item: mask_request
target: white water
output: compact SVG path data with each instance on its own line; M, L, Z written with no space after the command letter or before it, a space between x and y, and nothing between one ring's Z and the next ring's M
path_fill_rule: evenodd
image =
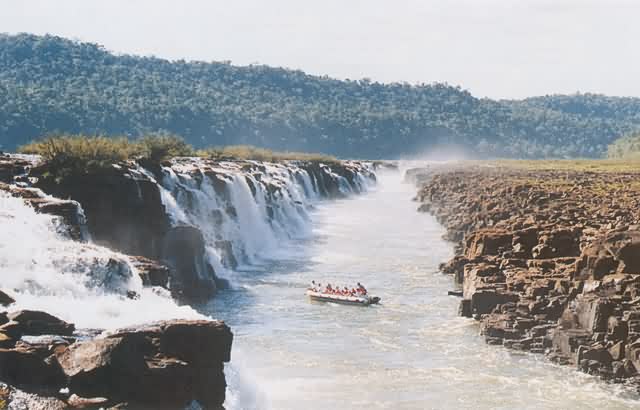
M418 213L410 199L415 193L414 186L399 184L400 176L395 174L380 178L380 186L371 193L347 200L323 203L312 213L313 231L307 240L288 248L290 255L256 272L243 272L237 275L234 289L220 293L203 311L227 321L235 333L232 362L227 368L229 391L226 404L228 409L447 409L552 409L563 408L612 409L637 408L637 397L620 386L608 385L568 367L558 367L537 356L510 352L501 347L487 345L479 335L476 322L456 316L458 299L445 295L452 286L452 278L438 272L437 265L451 256L453 247L441 239L443 230L430 215ZM303 294L310 280L342 284L365 283L372 292L382 297L382 305L366 308L309 302Z
M214 268L218 276L234 279L237 270L254 269L272 260L286 256L282 248L293 241L308 237L310 233L310 219L308 214L321 194L315 186L312 176L304 169L293 164L269 164L254 162L241 163L223 162L214 165L194 159L185 164L178 163L164 169L165 176L162 182L162 200L171 217L173 225L195 225L204 233L208 261ZM224 259L225 246L219 245L221 241L229 243L233 257L240 267L231 269ZM346 179L327 170L327 174L339 181L341 191L346 195L353 192ZM356 180L360 191L366 189L367 183L364 178ZM253 167L248 171L245 166Z
M28 309L43 310L75 324L80 328L94 328L109 329L163 319L178 318L194 318L202 316L189 307L178 307L165 292L148 288L143 289L141 280L125 256L101 247L72 241L57 231L55 222L52 216L37 213L20 199L12 197L0 190L0 287L12 293L17 302L11 309ZM141 296L137 301L126 297L127 291L135 291Z
M637 398L620 386L607 385L567 367L556 367L535 356L510 353L503 348L486 345L478 335L476 323L456 316L457 299L445 295L453 280L437 272L437 265L451 256L451 245L439 239L443 231L429 215L417 213L410 199L415 193L413 186L400 184L398 173L381 178L379 187L368 194L345 200L313 204L318 194L309 180L284 182L291 188L275 223L265 226L264 191L251 202L241 181L235 181L236 211L243 221L223 220L222 231L203 224L214 210L224 206L210 186L188 182L184 176L169 182L163 196L176 221L198 222L209 242L223 238L235 242L247 257L244 268L233 272L234 288L222 292L200 312L228 321L235 334L231 365L227 365L229 409L370 408L392 409L459 408L568 408L636 408ZM200 317L194 310L176 305L164 294L144 289L124 256L96 246L74 243L57 233L51 216L37 214L19 200L0 193L0 287L14 289L19 308L43 309L82 327L110 328L175 317ZM360 280L383 299L380 306L366 308L310 303L303 295L310 280L351 285ZM171 183L192 188L190 197L173 189ZM125 298L127 289L141 293L139 301ZM219 257L217 249L210 247L212 257Z

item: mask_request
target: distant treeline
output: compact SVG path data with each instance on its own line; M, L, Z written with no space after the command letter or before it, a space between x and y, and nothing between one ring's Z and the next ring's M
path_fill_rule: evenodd
M615 141L609 145L607 155L611 159L627 159L640 160L640 133L634 133L623 137Z
M41 136L56 133L137 137L157 132L181 135L195 147L248 144L279 150L323 152L341 157L387 158L424 152L434 147L455 146L475 155L530 158L543 157L597 157L605 155L608 145L620 136L640 129L640 99L611 97L589 94L537 97L519 101L480 99L461 89L444 84L419 85L375 83L367 80L345 81L308 75L303 72L264 66L239 67L224 63L171 61L155 58L113 54L98 45L71 41L57 37L22 35L0 35L0 149L11 150Z

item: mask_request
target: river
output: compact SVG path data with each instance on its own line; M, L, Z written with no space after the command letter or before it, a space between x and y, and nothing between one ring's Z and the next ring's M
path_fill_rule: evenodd
M226 406L230 409L343 409L356 408L379 409L556 409L561 408L612 409L637 408L637 397L618 385L610 385L570 368L550 364L540 356L510 352L503 348L484 344L475 321L457 316L458 299L446 295L453 286L452 278L438 272L438 264L452 256L452 244L440 239L444 229L429 215L416 212L415 187L402 183L399 172L380 175L378 185L368 193L343 200L320 202L311 213L312 229L308 238L294 243L282 243L277 256L270 262L235 272L232 289L221 292L212 302L199 310L226 321L233 329L235 336L231 363L226 369L229 385ZM381 305L366 308L311 302L303 295L310 280L351 285L359 280L383 300Z

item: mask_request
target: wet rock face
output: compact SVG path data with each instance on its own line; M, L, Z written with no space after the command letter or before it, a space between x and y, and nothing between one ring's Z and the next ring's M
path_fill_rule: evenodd
M10 324L21 330L7 337L0 327L0 333L14 342L0 348L0 380L37 395L18 397L10 396L7 400L25 403L26 409L44 402L59 403L61 408L79 405L113 406L119 403L127 403L128 408L147 408L170 409L182 408L195 400L205 409L219 409L224 402L226 386L223 363L229 361L233 334L223 322L203 320L171 320L116 331L99 338L77 340L75 336L69 336L74 326L44 312L21 311L9 313ZM68 394L61 394L59 389L69 389ZM36 336L45 332L55 335Z
M95 174L72 176L66 178L61 182L44 177L47 168L35 168L31 174L39 178L36 186L52 196L63 198L70 198L80 203L86 215L88 228L94 242L125 253L157 259L161 253L162 239L168 228L168 219L162 202L158 185L144 176L135 174L130 168L114 167Z
M11 328L11 332L19 337L23 335L37 335L54 334L67 336L72 334L75 329L74 325L61 320L45 312L28 310L23 310L10 313L7 316L10 321L0 327L0 331Z
M12 296L8 295L7 293L0 290L0 306L8 306L14 303L15 301Z
M195 399L206 408L219 408L224 401L226 385L223 370L223 362L230 360L232 334L222 322L200 321L167 321L139 328L122 330L101 339L75 343L55 356L69 382L70 390L83 397L108 397L113 400L148 406L155 405L164 408L182 408Z
M17 179L27 174L31 168L35 165L35 161L24 156L6 154L2 154L0 151L0 182L7 183L12 183Z
M156 286L164 288L169 288L169 278L172 270L167 266L154 260L144 257L136 256L129 258L132 264L136 269L142 280L144 286Z
M602 237L589 246L584 250L576 267L576 274L581 277L589 278L598 280L608 275L616 273L623 274L640 274L640 231L623 231L621 232L611 232Z
M487 342L515 349L547 354L551 359L612 380L634 380L640 384L640 232L640 194L632 184L640 175L635 173L595 173L571 171L531 171L508 168L476 166L412 171L412 178L424 181L417 197L422 211L432 213L447 229L447 238L458 242L457 256L441 266L444 273L453 274L462 288L460 314L478 319Z
M56 213L64 218L65 226L83 226L84 221L72 221L74 215L86 215L86 226L94 242L130 255L137 255L168 265L169 286L175 286L174 293L186 299L199 299L211 296L222 282L217 276L212 265L234 269L246 255L240 245L227 237L224 228L225 218L238 221L247 215L239 215L236 202L254 200L265 207L265 224L272 226L283 225L282 215L303 207L303 203L292 196L288 185L293 181L308 198L334 198L364 191L366 180L375 180L375 175L366 164L350 161L328 164L294 161L287 163L272 164L253 161L213 161L191 158L178 158L161 164L148 164L124 163L87 175L73 175L60 180L52 179L45 164L31 170L29 175L38 181L34 184L43 191L56 197L71 198L72 201L48 203L40 195L29 200L41 212ZM229 185L239 183L241 177L250 190L249 198L233 198ZM214 195L219 205L216 209L207 209L204 216L201 202L203 195ZM146 283L151 283L150 272L162 276L157 269L145 270L150 265L141 263L141 275ZM172 196L178 199L179 204L165 203ZM205 251L205 247L215 250L216 257ZM73 213L73 204L83 212ZM185 214L185 218L178 217L175 212ZM163 283L159 276L156 282Z
M69 200L63 200L46 195L42 190L36 188L22 187L15 185L11 185L0 182L0 191L4 191L14 197L22 198L28 204L34 208L37 212L55 216L58 226L58 230L74 240L81 241L87 240L87 230L85 217L81 206L77 201Z
M213 269L206 261L205 252L205 241L201 231L193 226L179 226L170 229L165 237L163 254L169 265L173 267L173 272L181 272L172 278L172 290L178 294L190 299L205 299L213 295L216 290L216 283L210 279L216 275Z

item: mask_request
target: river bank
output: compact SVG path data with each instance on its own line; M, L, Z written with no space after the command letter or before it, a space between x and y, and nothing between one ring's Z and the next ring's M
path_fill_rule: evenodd
M460 314L480 321L481 331L488 343L517 350L543 354L556 363L570 365L610 381L639 385L640 354L640 293L640 245L637 170L618 166L579 165L510 162L494 164L457 164L411 172L410 176L422 184L417 197L421 211L432 213L447 230L445 237L455 243L456 255L440 268L453 275L461 290Z
M453 244L441 238L447 231L430 214L415 212L415 185L402 182L402 172L388 173L378 172L378 183L364 194L340 200L320 202L310 213L311 234L259 269L236 272L235 287L220 294L202 310L224 319L234 330L234 356L227 369L229 388L228 409L321 409L325 408L418 409L530 409L584 408L632 409L637 403L635 396L619 385L607 385L590 376L553 364L534 355L487 344L478 335L477 322L457 315L458 299L446 295L452 286L451 277L440 273L439 264L454 255ZM382 297L381 305L365 308L310 302L303 293L311 280L350 284L360 280L373 293Z
M452 242L441 239L448 232L431 214L415 212L415 185L401 182L402 173L370 169L368 164L350 163L346 169L320 168L321 178L298 164L215 163L181 159L166 164L154 171L130 163L92 180L56 187L82 195L99 185L104 202L54 198L31 186L28 160L22 168L2 167L13 183L0 186L2 230L0 260L1 285L17 300L8 306L7 318L21 319L17 312L32 309L44 310L77 328L75 334L57 339L35 339L27 333L11 338L4 354L29 353L19 357L52 370L67 356L102 346L120 346L112 352L130 351L131 346L163 346L164 330L180 328L180 338L199 345L199 353L216 360L208 375L184 347L146 351L135 347L136 356L117 356L140 365L132 374L144 376L147 369L155 369L159 381L175 383L195 375L196 387L214 379L214 397L198 397L204 392L186 391L180 400L209 401L209 408L218 408L223 399L226 409L280 409L350 407L419 409L430 408L597 408L628 409L638 404L632 392L523 353L488 344L478 337L476 322L456 315L458 300L447 295L452 280L440 272L439 263L456 255ZM308 302L303 293L311 280L349 284L360 281L383 299L380 306L361 308ZM56 389L48 403L94 405L135 401L112 386L101 393L110 401L91 404L81 400L101 398L96 391L82 390L82 382L67 386L69 374L62 372L63 395ZM204 300L195 292L185 295L181 272L194 275L189 266L202 268L200 279L216 286L214 299ZM163 234L173 241L186 225L191 233L183 250L202 249L177 259L164 258ZM167 385L137 385L148 403L157 403ZM35 405L31 391L8 389L9 400ZM139 229L115 229L128 224L106 223L107 216L116 222L129 206L136 210L128 221ZM161 254L160 260L130 255L136 250ZM142 247L140 238L155 238L155 246ZM38 350L24 343L49 342ZM140 324L165 320L161 327ZM228 356L231 341L229 329L233 329L233 349ZM99 326L100 335L86 331ZM204 326L207 332L189 333ZM110 190L116 180L120 190ZM171 289L178 282L181 293ZM13 319L14 330L21 323Z

